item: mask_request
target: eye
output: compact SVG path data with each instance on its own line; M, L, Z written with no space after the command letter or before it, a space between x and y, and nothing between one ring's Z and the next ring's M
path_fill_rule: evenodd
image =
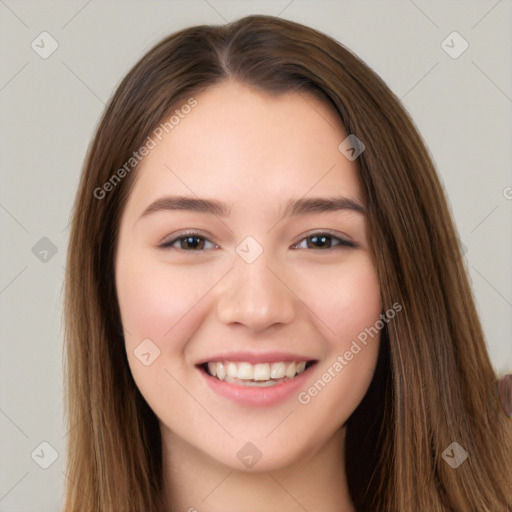
M352 247L356 247L356 244L352 242L333 235L329 233L320 232L314 233L305 238L298 243L292 246L294 248L311 248L317 250L330 250L335 248ZM305 241L306 243L306 247L298 247ZM333 240L339 242L333 245Z
M196 252L204 250L205 243L209 243L216 247L216 245L211 242L200 234L196 232L189 232L176 237L169 241L163 243L160 247L165 248L175 248L181 250ZM177 243L179 243L179 247L173 247Z

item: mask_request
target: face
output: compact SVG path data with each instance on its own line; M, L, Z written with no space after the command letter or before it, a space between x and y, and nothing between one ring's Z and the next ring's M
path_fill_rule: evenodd
M295 92L273 97L229 81L195 96L194 108L181 108L180 121L154 139L156 144L137 169L137 179L122 216L115 261L117 289L129 365L138 388L159 419L163 436L229 467L252 471L252 459L260 458L253 468L259 471L281 468L295 463L326 446L362 400L372 379L378 353L379 337L362 334L378 323L381 310L380 292L367 240L364 200L355 162L346 158L337 147L347 136L335 114L320 101ZM315 198L335 201L328 209L325 201L308 202ZM215 202L216 208L198 199Z

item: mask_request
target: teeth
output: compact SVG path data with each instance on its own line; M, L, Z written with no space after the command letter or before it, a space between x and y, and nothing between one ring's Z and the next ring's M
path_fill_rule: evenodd
M219 366L215 363L209 362L208 365L208 371L213 377L217 376L217 366Z
M283 362L278 362L276 363L272 363L271 368L271 378L276 379L283 378L286 374L286 364Z
M224 380L227 374L226 375L226 370L223 364L224 363L209 363L208 366L209 368L210 364L217 366L216 367L216 377L221 380Z
M231 362L226 364L226 370L227 376L232 377L237 377L238 375L237 365L234 363Z
M286 376L289 378L293 378L296 374L296 364L293 362L287 367L286 372Z
M263 386L274 385L277 380L294 378L298 374L304 372L306 365L306 361L294 362L280 362L251 364L247 362L237 362L225 361L223 362L209 362L207 366L210 375L226 382L233 382L244 381L244 385Z
M257 381L266 381L270 379L270 375L271 373L269 364L255 364L253 370L253 379Z
M252 366L248 363L242 362L244 363L239 363L238 366L236 377L240 379L244 379L245 380L254 378L253 377L253 370ZM232 365L236 367L235 363L230 363L230 367Z

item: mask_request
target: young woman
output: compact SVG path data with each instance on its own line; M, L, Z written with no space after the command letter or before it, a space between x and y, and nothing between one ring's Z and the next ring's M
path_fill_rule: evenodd
M171 35L146 54L123 80L109 103L89 151L76 201L69 245L66 302L68 457L65 511L316 511L404 512L409 511L506 511L512 509L512 425L497 402L497 379L488 355L444 194L425 146L399 101L376 74L335 40L305 26L268 16L250 16L225 26L198 26Z

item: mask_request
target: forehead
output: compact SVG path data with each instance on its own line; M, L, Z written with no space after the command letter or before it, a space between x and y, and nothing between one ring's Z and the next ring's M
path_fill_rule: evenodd
M336 114L331 107L313 96L302 93L292 92L272 96L233 82L226 82L210 88L194 97L195 104L193 108L176 105L173 118L165 130L160 130L159 137L152 135L155 145L138 167L136 181L129 203L140 209L163 194L184 194L202 197L216 197L233 204L235 213L243 207L254 210L262 205L278 207L289 199L308 195L343 195L362 202L356 163L347 159L337 148L347 136ZM183 105L194 104L184 100Z

